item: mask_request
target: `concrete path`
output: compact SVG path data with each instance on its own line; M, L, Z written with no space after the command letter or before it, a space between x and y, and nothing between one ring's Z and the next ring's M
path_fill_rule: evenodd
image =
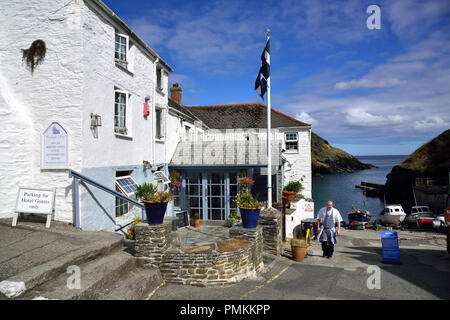
M287 245L284 255L270 263L267 272L254 279L249 279L237 284L226 287L207 288L173 285L167 285L159 289L151 299L182 299L191 300L206 299L221 300L240 299L257 300L272 299L276 300L293 299L450 299L450 255L446 253L445 235L425 232L399 231L401 258L402 264L398 265L382 264L381 259L381 250L380 233L372 230L343 230L333 258L327 259L322 257L322 252L318 244L312 246L308 249L310 256L302 262L293 262L290 258L290 251ZM381 289L369 289L367 285L369 276L368 269L369 265L379 267Z

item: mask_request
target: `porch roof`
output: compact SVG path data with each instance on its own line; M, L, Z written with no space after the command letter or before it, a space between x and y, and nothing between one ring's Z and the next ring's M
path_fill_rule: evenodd
M225 140L223 141L184 141L179 142L169 165L172 166L194 166L192 165L205 166L219 165L226 166L262 166L267 165L267 146L265 141L259 141L253 142L247 141ZM272 141L271 149L272 157L272 165L277 166L281 164L281 141Z

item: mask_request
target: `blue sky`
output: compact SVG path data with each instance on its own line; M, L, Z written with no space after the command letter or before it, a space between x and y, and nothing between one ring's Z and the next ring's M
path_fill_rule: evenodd
M288 0L264 1L239 0L217 1L132 1L104 0L107 5L164 59L175 71L170 77L170 84L177 81L183 89L183 105L206 105L257 102L261 101L253 88L260 65L260 56L265 44L265 27L271 28L271 63L272 107L293 117L313 125L313 130L332 144L356 155L409 154L422 144L450 127L450 1L389 0L311 1ZM377 4L381 10L381 29L369 30L366 25L368 5Z

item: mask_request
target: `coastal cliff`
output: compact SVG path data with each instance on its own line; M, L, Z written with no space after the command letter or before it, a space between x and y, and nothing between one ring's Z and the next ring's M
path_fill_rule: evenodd
M332 146L324 139L312 132L311 135L311 142L312 170L313 174L347 173L350 173L359 170L375 168L373 165L363 163L353 156L338 148Z
M450 171L450 129L442 133L438 136L421 146L405 159L401 164L394 166L388 175L385 187L385 192L387 203L401 203L407 210L414 202L414 198L412 189L415 184L415 179L419 177L427 178L431 178L443 183L448 183L448 175Z

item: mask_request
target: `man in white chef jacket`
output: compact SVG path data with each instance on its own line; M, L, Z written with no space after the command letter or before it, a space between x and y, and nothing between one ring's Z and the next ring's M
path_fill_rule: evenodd
M326 205L326 207L321 208L318 213L317 218L318 234L317 238L321 242L322 246L323 253L323 257L331 258L333 254L334 250L334 246L337 242L336 235L340 236L340 225L342 221L343 221L339 211L335 208L333 208L333 203L330 199ZM336 223L337 225L337 231L336 228Z

